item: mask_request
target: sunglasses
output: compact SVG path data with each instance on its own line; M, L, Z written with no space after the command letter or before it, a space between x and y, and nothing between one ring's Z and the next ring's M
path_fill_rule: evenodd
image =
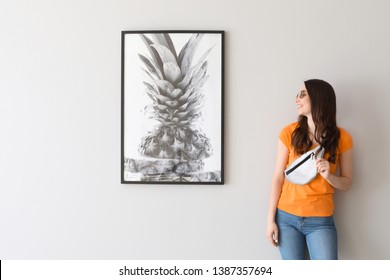
M296 96L296 98L302 99L308 95L308 92L305 90L301 90Z

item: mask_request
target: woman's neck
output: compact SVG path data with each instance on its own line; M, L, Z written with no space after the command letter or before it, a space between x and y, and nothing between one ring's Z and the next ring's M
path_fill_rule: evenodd
M311 115L307 116L307 121L309 129L309 131L312 132L310 133L314 135L315 129L315 125L314 123Z

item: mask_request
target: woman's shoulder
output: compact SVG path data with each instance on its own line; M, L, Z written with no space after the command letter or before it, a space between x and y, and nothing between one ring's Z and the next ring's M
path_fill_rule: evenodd
M293 122L295 123L291 123L283 127L279 134L279 138L285 145L285 146L289 147L291 143L292 134L296 127L297 127L298 123L299 122Z
M346 129L342 127L338 127L338 128L340 132L340 138L351 138L352 140L352 136L351 135Z
M292 132L297 128L298 124L298 122L294 122L292 123L291 123L287 125L282 128L281 132Z
M351 134L345 129L341 127L338 127L339 131L340 131L340 135L339 146L341 153L347 150L353 146L353 140Z

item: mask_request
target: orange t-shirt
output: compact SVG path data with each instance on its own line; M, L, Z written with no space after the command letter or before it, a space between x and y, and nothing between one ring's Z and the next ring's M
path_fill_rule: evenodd
M308 217L318 216L319 217L329 216L333 215L334 207L334 203L333 199L334 189L322 176L317 175L317 177L306 185L296 185L286 180L284 182L277 207L281 210L297 216ZM289 154L287 166L301 155L296 154L291 143L292 135L293 132L299 123L295 122L283 128L279 135L279 138L289 150ZM339 128L340 132L340 138L337 151L336 152L336 163L330 163L330 172L334 174L336 172L340 154L341 154L349 149L353 146L352 138L348 132L342 128ZM330 156L327 152L324 156L325 160Z

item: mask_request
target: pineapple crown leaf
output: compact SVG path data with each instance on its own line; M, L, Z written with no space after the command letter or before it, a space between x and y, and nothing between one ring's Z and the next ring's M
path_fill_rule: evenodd
M155 64L160 71L162 71L163 64L156 50L152 48L151 47L151 46L153 43L149 38L142 34L140 34L141 38L145 44L148 50L151 55L152 58L155 63Z
M201 110L203 106L204 96L202 88L209 76L207 74L208 62L206 58L215 46L215 45L205 51L197 63L192 65L194 56L198 47L199 43L203 36L202 34L193 34L189 40L185 43L178 57L170 36L166 33L161 34L150 34L152 40L144 35L141 36L151 56L149 58L144 55L138 54L145 67L144 71L148 74L151 82L144 82L147 94L153 103L150 107L150 118L155 120L160 123L161 127L165 126L174 129L189 127L193 126L196 120L201 117Z
M165 79L169 80L172 84L176 84L182 80L182 74L180 69L178 65L177 64L177 60L175 56L171 51L170 49L162 45L156 44L152 44L151 47L155 49L158 53L163 63L163 68L162 70L164 74Z
M143 83L147 88L148 89L154 91L155 91L155 89L152 84L149 83L145 81L143 81Z
M178 83L177 86L182 89L184 89L188 88L194 77L195 75L196 77L196 73L199 73L200 69L201 69L205 67L207 68L208 61L200 61L199 63L189 69L184 77L181 82Z
M207 73L207 69L208 63L209 62L205 61L198 70L193 76L188 86L189 87L193 87L197 85L206 75Z
M199 63L201 63L206 60L206 59L208 55L217 44L216 42L215 44L206 51L199 60L198 64Z
M141 54L138 54L140 58L145 65L149 71L151 73L157 76L157 77L161 78L163 77L161 72L159 68L154 65L148 58Z
M155 40L155 42L167 48L171 51L175 58L177 64L177 56L175 48L169 34L167 33L154 33L156 34L152 34L152 36Z
M192 59L194 55L198 45L203 36L203 34L199 34L194 34L185 45L182 49L179 55L178 61L180 65L180 67L182 71L184 77L191 65Z
M179 56L177 56L175 48L170 35L166 33L160 34L156 33L151 35L154 39L154 42L143 34L140 35L152 57L152 62L143 56L141 58L147 66L150 72L156 72L160 79L163 78L164 68L164 64L171 62L174 66L170 65L168 75L172 77L176 82L180 82L191 70L198 67L204 63L206 58L216 44L207 50L202 56L196 66L191 67L191 63L198 45L204 34L193 34L180 51ZM175 73L172 73L172 69L174 69ZM175 69L176 65L179 69ZM178 70L181 72L179 76Z
M177 54L173 43L170 36L168 35L170 34L164 33L164 37L168 45L168 47L174 55L177 60Z
M159 55L163 63L163 65L170 62L175 64L176 65L177 65L177 61L175 56L170 49L162 45L158 44L152 44L151 47L155 49Z
M201 34L197 33L198 34L193 34L191 37L185 44L181 50L179 54L178 59L179 64L181 64L185 55L185 54L189 52L189 50L193 49L193 47L198 39L199 41L201 37Z
M144 72L150 79L152 81L155 79L150 72L143 68L142 69Z

